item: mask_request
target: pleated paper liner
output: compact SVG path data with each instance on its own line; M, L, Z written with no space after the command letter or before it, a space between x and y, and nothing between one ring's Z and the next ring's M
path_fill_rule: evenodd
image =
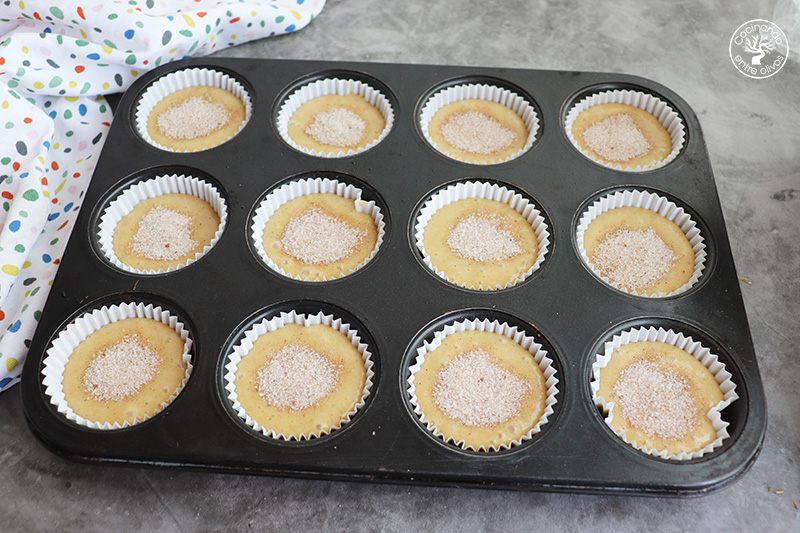
M186 88L200 86L209 86L216 87L226 90L241 100L245 110L245 117L237 131L229 137L214 145L194 151L200 151L212 148L228 141L239 133L249 121L252 115L252 107L251 98L244 85L232 76L226 73L206 68L193 68L173 72L165 75L157 80L143 92L135 108L134 125L140 136L149 144L163 150L173 152L178 151L158 143L150 136L147 126L149 117L155 106L169 95Z
M374 376L372 354L369 346L362 341L358 331L340 318L321 312L314 314L303 314L293 311L283 312L271 318L266 318L256 323L246 330L239 341L234 345L226 356L224 364L223 385L230 403L239 418L252 430L270 438L287 441L300 441L321 437L337 430L351 421L353 417L365 404L371 392ZM268 332L275 331L289 324L299 324L305 326L324 324L345 335L362 356L366 375L365 381L360 398L347 413L343 413L339 421L328 428L321 427L309 433L289 434L278 432L253 418L240 403L235 381L238 366L243 359L248 356L258 338Z
M721 411L737 399L736 386L731 380L731 375L717 356L699 342L693 340L691 336L670 329L658 328L652 326L626 330L614 336L597 355L592 367L592 378L590 384L592 399L605 416L605 422L610 428L614 415L615 402L608 402L598 394L599 388L600 370L608 365L615 349L630 343L645 341L655 341L670 344L690 354L706 367L718 383L724 399L708 411L707 415L717 433L715 440L701 449L693 451L687 451L676 454L669 454L667 450L650 449L645 445L628 439L624 432L614 432L626 443L646 454L664 459L682 461L699 458L719 448L729 435L727 428L729 423L721 419Z
M557 401L558 385L559 381L556 375L556 369L546 350L524 331L499 320L474 318L454 321L435 331L432 340L426 341L418 348L416 357L411 360L410 375L407 380L407 391L413 411L428 431L443 441L467 450L482 452L493 452L512 448L520 445L540 432L554 411L553 407ZM545 378L546 393L545 408L538 421L522 436L497 444L480 445L477 449L463 440L452 436L446 436L424 413L418 402L415 381L415 376L422 366L428 353L438 348L446 337L460 331L482 331L499 334L507 337L529 352Z
M619 290L633 295L654 298L659 298L675 296L685 292L695 285L700 279L705 268L707 253L704 239L697 224L685 210L666 198L655 193L644 190L631 190L618 191L607 195L600 198L587 207L581 215L576 228L576 241L579 254L582 260L599 279ZM670 292L649 295L631 290L620 284L612 281L595 268L586 253L584 245L584 235L591 222L600 215L606 212L619 207L640 207L656 212L677 225L685 235L694 253L694 267L691 277L685 284Z
M531 201L521 194L499 184L479 181L465 181L448 186L435 193L424 203L415 222L414 231L415 244L421 253L426 266L438 276L451 283L467 288L479 290L499 290L514 286L528 278L540 267L548 252L550 243L549 229L542 214ZM423 240L426 227L432 216L441 208L452 203L467 198L483 198L507 204L521 215L531 226L536 236L538 244L538 252L534 263L527 271L523 272L516 278L502 285L482 286L477 287L452 279L445 272L434 266L428 253L425 249Z
M158 176L151 179L140 181L125 189L105 207L100 217L96 237L100 250L108 262L121 270L140 275L155 275L174 271L193 263L209 252L218 241L225 230L227 219L227 206L224 198L214 186L197 177L175 174ZM188 194L206 201L214 210L220 218L220 224L209 244L205 245L203 250L176 267L140 270L122 262L114 251L113 242L114 233L119 222L135 208L137 204L144 200L174 193Z
M365 201L361 199L363 191L356 186L336 179L318 177L301 179L288 182L270 192L256 208L250 222L250 236L258 258L272 270L284 276L298 280L313 282L327 281L340 278L351 274L363 267L372 260L383 242L385 235L386 227L383 214L378 204L374 201ZM353 269L340 275L328 278L314 279L299 274L293 275L277 264L267 254L263 241L263 233L269 220L276 211L287 202L306 195L325 193L335 194L352 201L357 212L369 214L373 218L377 231L377 240L375 246L368 256Z
M303 86L291 93L280 106L276 119L276 128L282 139L294 149L312 156L324 158L343 158L359 154L376 146L388 135L392 128L395 120L392 105L388 97L365 81L333 77L320 79ZM327 151L320 151L302 146L290 137L288 130L290 120L296 111L304 104L318 97L330 95L347 95L353 93L362 97L379 111L384 119L385 125L378 137L370 142L364 147L353 149L339 149Z
M684 145L686 136L684 124L679 114L669 106L666 102L654 95L639 91L624 89L617 89L594 93L582 99L571 107L565 118L564 124L565 132L572 145L587 158L600 165L617 170L632 172L638 172L652 170L663 167L675 159L680 153ZM625 168L619 163L601 161L591 155L580 147L572 132L572 125L581 112L593 106L607 103L615 103L631 105L648 112L654 116L670 135L672 151L662 160L643 167Z
M450 158L468 163L485 165L502 163L518 158L529 150L536 140L539 127L539 119L535 109L525 98L508 89L485 83L466 83L445 88L435 93L424 103L418 118L420 129L425 139L434 149ZM486 162L456 157L437 145L432 138L429 132L429 125L435 114L442 108L447 105L458 101L472 99L484 100L501 104L516 113L524 123L528 132L523 148L506 157Z
M192 374L191 353L192 339L178 316L159 306L142 302L110 305L85 313L61 330L48 349L43 361L42 382L45 387L45 394L60 413L74 423L91 429L112 430L131 426L147 420L163 411L181 392ZM155 320L173 328L184 342L182 361L186 368L185 375L180 384L153 412L132 422L126 421L122 423L103 420L89 420L76 413L66 400L63 385L63 380L65 367L73 351L90 335L104 326L128 318L146 318Z

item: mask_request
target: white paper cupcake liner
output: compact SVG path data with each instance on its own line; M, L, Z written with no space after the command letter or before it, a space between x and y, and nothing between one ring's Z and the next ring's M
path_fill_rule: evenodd
M633 295L654 298L661 298L675 296L685 292L695 285L702 275L705 268L706 254L706 245L698 227L696 223L685 210L667 199L654 193L641 190L623 190L605 196L592 203L582 214L578 222L576 230L576 241L581 258L596 276L606 283L619 290ZM639 207L649 209L663 216L675 224L682 230L690 244L694 253L694 268L693 273L688 282L671 292L647 295L627 288L603 276L591 263L585 251L584 242L585 233L591 222L600 215L606 212L619 207Z
M473 164L498 164L518 158L530 149L535 141L539 126L539 119L533 106L523 98L510 90L487 84L464 84L446 88L436 93L428 99L420 111L419 120L420 129L426 141L439 152L455 160ZM457 101L467 99L479 99L498 103L507 107L519 115L528 130L528 135L525 145L517 152L501 160L488 162L484 161L473 161L468 159L455 157L447 151L437 146L429 134L429 124L438 110L447 105Z
M415 413L426 428L437 437L464 449L483 452L492 452L515 447L531 438L540 431L554 411L553 406L557 403L558 383L559 383L553 361L548 355L546 350L523 331L506 323L495 320L474 318L450 323L435 332L432 340L426 341L417 350L417 355L409 369L410 375L407 381L409 399ZM476 450L462 440L446 437L424 413L419 406L415 386L415 374L420 370L428 353L438 348L446 337L460 331L484 331L504 335L530 352L544 376L547 393L544 410L539 420L528 432L517 439L498 445L481 446Z
M667 450L648 449L644 444L640 446L635 440L628 440L624 432L614 432L626 443L647 454L665 459L682 461L701 457L721 446L724 440L730 436L727 430L729 423L721 419L721 411L737 399L738 395L735 391L736 386L731 380L731 375L717 356L690 337L670 329L657 328L652 326L632 329L621 332L605 343L603 351L597 355L592 367L593 376L590 384L593 400L605 415L605 422L613 430L611 424L614 414L614 402L606 402L604 398L598 395L599 388L600 370L608 365L613 351L622 345L643 341L657 341L673 345L693 356L709 370L715 378L723 394L723 400L707 413L717 434L717 439L700 450L688 453L668 454Z
M388 134L392 128L394 121L394 111L388 98L379 91L366 83L358 80L334 78L324 78L303 86L288 96L279 109L276 120L276 125L278 132L285 142L298 151L317 157L328 158L342 158L361 153L373 147L382 141ZM354 93L362 97L382 114L385 122L385 127L379 136L365 147L356 149L340 150L335 152L319 151L303 147L292 140L288 132L288 125L291 118L300 106L317 97L328 95L345 95Z
M43 361L42 382L45 387L45 393L50 399L50 403L69 420L87 428L106 430L119 429L140 423L158 414L170 404L183 390L192 372L191 353L192 340L180 319L161 307L139 302L106 306L81 315L61 331L47 350ZM145 416L140 420L136 418L132 424L126 420L123 424L89 420L75 413L66 400L63 388L63 375L65 367L73 351L90 335L104 326L128 318L145 318L157 320L175 330L184 341L183 361L186 366L185 375L180 385L164 403L151 414Z
M341 319L322 312L312 315L300 314L293 311L283 312L270 319L264 319L249 328L227 355L225 364L224 387L227 392L227 397L238 416L252 429L268 437L290 441L305 440L322 436L330 433L350 422L352 418L365 404L371 392L374 377L372 355L368 345L362 342L358 331ZM324 324L344 334L361 355L366 369L366 377L360 400L344 415L339 422L327 431L323 430L306 434L293 434L277 433L273 429L263 426L257 421L250 417L239 401L235 385L236 373L239 363L252 350L254 342L265 333L277 330L286 325L295 323L305 326Z
M268 267L284 276L303 281L316 282L322 282L340 278L351 274L363 267L374 258L384 240L385 234L385 227L384 216L379 207L374 201L361 201L362 190L353 185L329 178L307 178L286 183L268 194L256 209L250 224L250 235L258 256ZM371 253L353 269L347 273L339 276L314 280L298 275L294 276L287 272L269 257L263 245L263 233L269 219L281 206L294 199L302 196L318 193L331 193L353 201L357 212L369 214L375 222L377 230L377 238L375 246Z
M511 287L525 280L537 270L546 257L549 247L549 231L541 212L530 201L520 194L505 187L494 183L475 181L467 181L451 185L437 192L423 204L414 226L414 233L416 245L421 253L426 266L440 277L453 284L470 289L485 290L497 290ZM428 223L435 212L448 204L467 198L480 198L498 201L507 204L516 211L531 225L537 238L538 244L538 253L534 264L525 272L516 279L508 282L504 285L497 285L490 287L476 287L459 282L448 277L445 273L434 266L424 246L424 233Z
M629 90L611 90L593 94L584 98L575 104L568 112L564 122L565 132L573 146L587 158L600 165L617 170L632 172L639 172L656 169L664 166L676 158L682 150L685 140L685 129L681 116L665 102L656 96L639 91ZM672 143L672 150L666 158L651 165L628 168L623 168L619 163L603 162L593 157L586 151L581 149L572 133L572 125L581 112L593 106L607 103L617 103L630 105L646 111L653 115L669 133Z
M213 186L199 178L183 175L165 175L138 182L125 190L107 206L101 215L97 230L97 237L99 246L106 259L117 268L132 273L143 275L152 275L175 271L195 262L211 250L224 232L227 218L227 205L219 191ZM156 269L140 270L121 262L114 251L113 244L113 236L116 228L121 219L132 211L137 204L144 200L173 193L189 194L208 202L220 218L220 225L210 243L200 252L183 264L165 269Z
M215 146L225 143L238 134L243 129L250 119L252 114L252 105L250 95L242 84L228 74L205 68L193 68L174 72L160 78L147 88L141 96L136 106L134 121L135 127L140 136L151 145L166 151L175 152L177 151L164 146L152 139L148 132L147 125L148 119L154 107L167 96L179 90L196 86L212 86L227 90L241 100L245 108L245 117L239 129L231 136ZM196 151L206 150L214 147L210 147Z

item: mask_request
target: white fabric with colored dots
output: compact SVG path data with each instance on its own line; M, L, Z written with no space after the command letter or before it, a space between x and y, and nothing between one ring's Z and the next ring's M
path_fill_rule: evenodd
M113 118L111 110L102 95L121 92L146 71L164 63L191 56L203 56L226 47L303 28L321 12L326 0L162 1L153 0L127 1L90 0L65 2L2 0L0 4L0 191L0 392L18 382L25 356L97 160Z

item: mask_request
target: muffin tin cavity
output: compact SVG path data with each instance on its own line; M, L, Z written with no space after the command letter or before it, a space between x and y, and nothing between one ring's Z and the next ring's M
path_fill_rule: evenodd
M684 293L697 284L706 269L707 243L698 223L692 216L691 212L659 193L638 189L621 189L606 193L589 202L581 212L575 230L575 241L577 252L586 267L599 279L618 290L637 296L660 298L676 296ZM584 245L586 232L592 222L603 213L622 207L644 208L660 215L677 226L684 234L694 256L693 270L684 284L668 292L648 293L634 286L626 287L624 280L637 272L633 268L623 269L614 282L608 278L588 256ZM627 249L635 249L641 253L635 260L643 264L650 264L639 258L651 250L653 243L646 241L640 244L631 241L625 245ZM625 241L620 240L620 247Z
M192 373L192 338L180 317L169 309L143 301L90 306L58 332L47 351L42 364L42 382L46 388L45 393L58 412L68 420L82 427L101 430L119 429L139 424L159 414L181 393ZM89 419L76 413L65 396L71 393L65 389L65 369L78 346L103 327L131 318L149 319L168 326L183 342L181 359L184 369L180 383L171 391L162 391L166 396L156 407L139 418L122 422L99 419ZM114 360L97 371L99 380L108 379L108 365L133 364L134 359L118 350L122 355L112 354L113 347L105 346L101 355L93 357L92 363L104 358L108 361ZM129 379L141 379L140 372L127 371L120 367L116 372L127 372ZM84 383L88 375L86 373L80 383ZM150 381L145 381L139 386L144 387ZM147 353L147 357L152 359L153 353ZM78 391L71 392L77 396ZM140 400L136 399L137 406Z
M666 165L678 157L685 145L687 134L682 118L672 105L664 98L652 92L636 86L618 85L602 85L584 89L577 94L566 107L566 112L563 118L564 132L575 149L595 163L612 169L631 172L638 172L657 169ZM626 104L640 109L652 114L669 134L672 146L672 150L661 160L648 165L624 168L621 164L596 158L580 147L572 132L573 124L581 112L599 104Z
M251 117L253 109L250 93L246 83L226 70L210 68L193 68L170 72L152 83L141 94L135 108L133 120L137 133L147 143L162 150L173 152L190 152L203 151L225 143L238 134L247 124ZM196 148L176 149L165 146L153 139L148 130L148 121L153 110L161 101L178 91L201 86L213 87L224 90L239 99L244 109L244 117L240 124L229 136L209 141L210 132L193 130L200 123L199 119L215 122L213 118L202 113L208 114L208 109L194 110L180 110L184 116L191 116L194 120L178 126L176 131L182 135L189 134L190 136L199 135L196 140L202 145ZM219 120L227 120L227 113L218 116ZM215 108L214 113L220 113L219 108ZM195 118L190 112L198 114ZM185 132L179 128L191 130Z
M317 282L333 280L353 274L373 260L385 238L386 233L385 208L376 192L365 184L356 185L357 180L342 174L321 172L308 174L304 177L295 177L268 192L255 208L250 221L250 243L261 262L277 273L300 281ZM315 210L307 217L308 210L290 218L282 235L273 242L265 243L265 232L271 219L279 209L294 200L318 194L330 194L345 199L354 206L355 212L371 217L374 223L375 243L371 250L364 249L364 258L352 268L343 268L335 272L327 273L328 267L349 259L352 254L348 250L357 248L365 237L365 230L358 230L348 222L313 204L307 209ZM312 246L309 240L300 235L295 238L289 234L293 223L306 235L315 235L315 242L325 244ZM278 264L268 247L286 253L285 263ZM292 241L300 241L293 245L300 251L285 251L286 246Z
M407 406L418 425L430 435L435 436L439 442L454 450L487 453L513 449L539 436L552 422L558 407L560 365L552 347L534 327L510 315L492 310L471 310L457 312L441 317L419 332L407 350L403 375ZM472 441L443 433L431 416L426 414L418 396L418 376L431 352L442 346L442 342L452 335L463 335L466 331L503 336L528 352L542 376L543 392L543 409L539 417L517 437L508 437L497 442L481 442L481 437L472 437ZM477 364L488 365L487 373L463 389L442 393L435 401L436 409L449 410L438 402L441 397L449 396L441 401L449 405L452 416L447 415L448 423L467 417L468 422L458 422L456 431L468 432L473 429L484 430L492 417L504 421L489 424L499 431L519 432L519 427L499 428L505 424L517 425L518 407L511 391L524 390L518 370L510 370L509 361L498 365L495 355L484 351L481 343L492 341L478 336L464 345L470 346L469 353L459 353L455 359L442 366L434 389L425 391L426 395L436 396L440 390L442 371L450 371L456 383L473 380L478 375L471 375L468 367ZM498 388L482 387L484 379L493 379L508 388L504 391Z
M307 77L293 84L285 91L285 95L278 105L275 121L275 126L280 136L289 146L308 155L324 158L342 158L355 155L370 149L380 143L390 132L394 124L395 114L391 93L385 85L376 79L357 72L339 71L329 71ZM327 134L317 141L330 148L304 146L302 139L293 139L289 132L294 113L303 105L317 98L354 95L362 98L379 112L384 122L384 126L367 145L356 148L337 148L338 143L355 144L344 140L350 138L349 131L358 127L358 117L354 117L352 112L345 111L345 116L330 116L328 122ZM335 143L323 139L332 135ZM313 117L314 121L320 120L321 113ZM337 108L345 109L336 104L329 112ZM369 133L369 122L367 128L365 135ZM311 133L311 137L320 135Z
M586 391L596 409L597 418L603 422L609 437L619 443L620 452L633 451L651 458L669 463L698 461L702 458L714 457L722 453L733 444L741 433L747 415L748 393L743 384L741 371L717 340L692 325L658 317L644 317L619 324L600 338L593 347L586 361ZM611 426L615 411L615 405L599 394L600 371L608 365L613 351L621 346L638 342L656 342L674 346L690 354L705 367L715 379L722 394L722 399L708 411L707 415L716 433L716 439L700 449L671 454L667 450L650 448L643 443L627 437L624 431L616 430ZM649 416L654 420L656 411L652 411Z
M485 291L499 290L512 287L524 281L540 268L547 256L550 244L550 233L546 219L533 201L525 194L519 192L509 185L491 181L470 181L456 182L441 189L427 198L419 210L414 222L412 239L426 267L444 280L464 288ZM535 237L536 253L529 259L530 266L520 269L508 281L475 285L446 272L448 267L442 268L436 265L444 265L443 260L432 258L431 251L425 249L425 235L431 218L443 207L468 199L488 200L506 205L520 216L519 222L529 225ZM450 231L450 236L446 242L449 249L452 239L457 248L467 255L465 260L467 264L481 263L480 269L484 271L492 266L494 256L508 260L524 255L524 248L519 241L515 227L506 220L501 224L497 219L497 215L489 216L480 214L486 207L476 207L469 210ZM453 252L455 260L460 256L458 252ZM461 229L457 236L451 232Z
M452 80L433 89L423 100L417 113L418 127L423 137L434 150L450 158L468 163L485 165L502 163L519 157L530 150L537 139L540 127L540 115L534 106L532 99L519 88L503 80L477 77ZM484 101L502 106L513 112L523 123L527 133L520 149L508 154L504 154L504 143L501 136L508 133L508 129L500 124L492 111L459 110L453 116L469 114L473 116L469 124L472 127L486 128L485 133L479 136L463 131L464 125L455 124L449 137L445 134L445 141L464 154L460 155L434 139L430 130L430 126L438 111L449 105L457 105L469 100Z
M221 191L210 180L204 179L189 169L186 174L165 173L151 177L143 176L125 184L121 189L111 195L100 210L94 237L97 248L108 263L121 270L138 275L154 275L175 271L198 261L215 246L224 232L228 216L227 202ZM131 240L132 245L141 244L131 252L132 259L147 259L149 264L182 262L176 265L160 266L153 268L136 268L119 257L117 250L129 252L123 244L115 245L115 235L122 220L144 201L154 202L149 211L141 220ZM189 195L206 203L194 202L200 209L189 212L186 207L160 207L157 199L176 194ZM209 206L220 220L214 230L215 220L204 220L203 210L208 211ZM194 241L200 230L199 224L207 225L208 240ZM202 245L202 250L188 256L181 249L190 250Z
M687 103L671 90L649 80L622 74L547 71L451 66L221 58L204 58L169 63L142 75L119 102L109 134L33 340L21 381L23 408L33 433L62 456L97 463L122 463L250 474L553 491L678 495L707 493L740 477L758 456L766 430L766 405L725 224L699 122ZM730 436L697 459L674 460L646 454L623 441L608 427L591 394L592 364L616 334L652 326L689 337L722 361L739 397L720 412ZM74 342L72 331L100 309L139 303L167 310L191 334L191 379L163 412L129 428L112 431L81 423L62 406L50 345ZM299 323L325 322L367 373L351 409L332 420L315 417L311 427L279 426L254 414L233 377L252 363L258 372L269 360L251 356L249 347L266 335L265 344L301 339ZM695 250L691 282L668 294L644 298L611 286L592 272L579 244L591 218L618 205L637 205L674 221ZM586 96L622 88L653 95L677 112L684 131L681 153L670 163L644 172L618 172L590 162L576 152L562 126L570 108ZM178 73L204 71L222 72L244 87L253 104L251 121L232 141L192 154L153 149L143 143L135 121L145 93L157 85L171 92ZM515 279L485 287L448 281L428 259L422 230L437 210L445 212L460 197L480 206L496 204L524 230L534 260ZM173 191L187 192L211 204L222 222L211 244L184 269L142 272L124 266L111 254L114 228L135 203ZM365 225L375 224L375 244L345 272L318 277L289 271L268 256L261 241L269 220L281 221L269 242L282 242L287 220L273 214L290 204L289 220L305 212L317 192L346 205L330 219L355 209ZM423 127L437 105L465 98L496 100L527 124L526 146L498 164L476 166L433 150ZM295 148L284 136L292 105L321 93L356 89L377 102L389 125L376 142L362 150L325 157ZM484 440L445 431L418 403L425 381L422 361L451 360L468 353L466 368L514 382L501 407L489 401L491 416L465 414L466 424L499 424L505 430ZM493 362L481 353L443 351L481 329L492 331L485 353L499 344L513 349ZM338 371L303 348L286 349L314 361L322 382L294 406L305 410L327 392ZM510 249L502 225L480 220L461 235L457 249L490 236L500 249ZM320 243L324 224L313 221L294 236ZM260 390L275 406L288 404L260 380ZM520 396L544 411L514 406ZM530 389L508 376L519 369ZM291 386L307 389L302 379ZM514 357L524 368L507 363Z
M309 302L297 302L293 305L288 303L264 311L253 317L235 332L223 358L221 371L222 387L230 407L241 422L251 430L270 438L289 442L304 441L324 437L349 424L355 415L364 408L371 395L377 369L369 337L364 328L352 317L343 317L341 311ZM248 411L244 397L249 381L259 379L270 384L269 392L260 391L262 398L270 398L277 403L275 419L286 413L296 414L296 421L285 426L306 422L309 416L317 416L343 385L348 368L344 364L334 365L330 362L341 354L331 345L318 354L319 346L307 346L295 340L270 354L269 365L262 366L257 375L238 377L237 372L248 357L255 357L254 344L266 335L294 325L305 328L327 326L347 340L358 353L358 365L363 374L363 386L359 387L357 400L350 408L335 416L336 420L306 431L293 431L276 429L266 420ZM313 378L313 385L291 389L286 384L295 383L301 375ZM308 313L297 310L308 309ZM281 405L284 400L288 406Z

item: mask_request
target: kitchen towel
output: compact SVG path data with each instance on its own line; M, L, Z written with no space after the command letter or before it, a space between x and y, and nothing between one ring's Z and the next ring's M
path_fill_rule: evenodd
M23 363L72 228L113 117L104 95L123 91L144 72L168 62L192 56L204 56L221 49L257 39L296 31L307 25L323 8L326 0L163 1L159 0L87 1L4 0L0 2L0 392L19 381Z

